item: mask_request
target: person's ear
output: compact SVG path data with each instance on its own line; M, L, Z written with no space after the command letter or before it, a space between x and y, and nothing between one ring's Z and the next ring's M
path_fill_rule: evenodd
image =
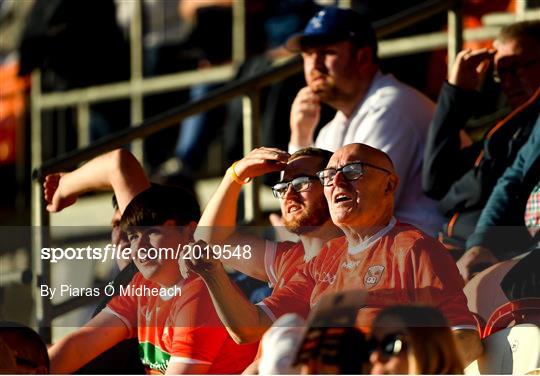
M189 242L194 242L194 234L197 227L197 223L194 221L192 221L186 225L185 226L184 230L187 236L188 236Z
M385 190L385 194L394 194L396 190L399 183L399 178L394 174L390 174L388 177L386 184Z
M365 65L372 62L373 60L372 52L371 48L365 46L356 50L356 59L357 63L361 65Z

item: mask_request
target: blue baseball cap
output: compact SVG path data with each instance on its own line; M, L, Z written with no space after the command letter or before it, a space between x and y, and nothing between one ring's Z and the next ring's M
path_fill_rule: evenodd
M363 46L367 45L371 46L374 51L374 55L376 55L377 44L375 33L368 19L364 16L353 10L334 7L326 7L321 10L310 20L302 33L295 34L288 39L284 47L293 52L299 52L304 46L315 46L349 40L358 46Z

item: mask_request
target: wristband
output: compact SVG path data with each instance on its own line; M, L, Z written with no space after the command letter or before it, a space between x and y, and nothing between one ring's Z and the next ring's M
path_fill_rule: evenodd
M236 161L229 167L228 171L233 181L240 185L244 185L250 182L251 181L251 177L249 177L243 180L238 176L234 169L238 161Z

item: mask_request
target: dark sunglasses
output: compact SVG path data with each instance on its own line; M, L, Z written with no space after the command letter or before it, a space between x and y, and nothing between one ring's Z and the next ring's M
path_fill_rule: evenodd
M280 182L276 184L272 187L272 191L275 198L283 198L288 190L290 184L295 192L300 192L305 191L309 189L311 185L311 180L317 180L318 178L314 176L302 176L295 178L288 182Z
M354 162L343 166L337 169L333 168L328 168L318 172L317 175L320 181L323 186L332 186L334 179L338 172L341 172L347 181L351 181L359 179L364 174L365 170L365 165L385 172L391 174L389 170L369 163L363 162Z
M376 351L380 352L383 360L387 361L390 357L398 355L402 352L407 350L407 344L405 340L405 336L401 334L392 334L386 336L381 340L379 341L373 338L368 341L368 350L370 354Z

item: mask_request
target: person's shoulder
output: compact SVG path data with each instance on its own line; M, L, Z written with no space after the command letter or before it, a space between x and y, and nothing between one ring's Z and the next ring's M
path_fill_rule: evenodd
M345 235L337 238L332 239L326 242L320 251L317 256L314 257L308 262L306 264L309 269L316 270L324 269L325 268L332 264L335 259L340 257L347 249L347 241Z
M296 259L304 259L305 251L302 242L297 242L299 243L295 243L285 251L284 255L291 258Z
M440 250L444 248L438 240L428 235L413 225L401 222L398 222L391 234L393 236L394 248L404 253L415 252L426 250L430 251L435 249Z
M369 96L369 100L370 106L378 108L387 107L392 110L407 111L416 111L433 112L435 105L427 96L411 86L400 81L390 74L377 74L372 82L373 87Z
M277 252L284 252L291 253L300 250L303 252L303 246L301 242L285 241L281 241L276 243L277 245Z
M179 284L181 287L183 295L188 293L191 295L197 295L203 293L203 295L207 295L207 289L203 279L199 275L191 275Z
M147 279L145 279L141 273L142 272L136 271L131 280L129 283L129 284L134 285L145 285L149 286L149 285L153 284L153 282ZM120 272L121 273L124 271Z

